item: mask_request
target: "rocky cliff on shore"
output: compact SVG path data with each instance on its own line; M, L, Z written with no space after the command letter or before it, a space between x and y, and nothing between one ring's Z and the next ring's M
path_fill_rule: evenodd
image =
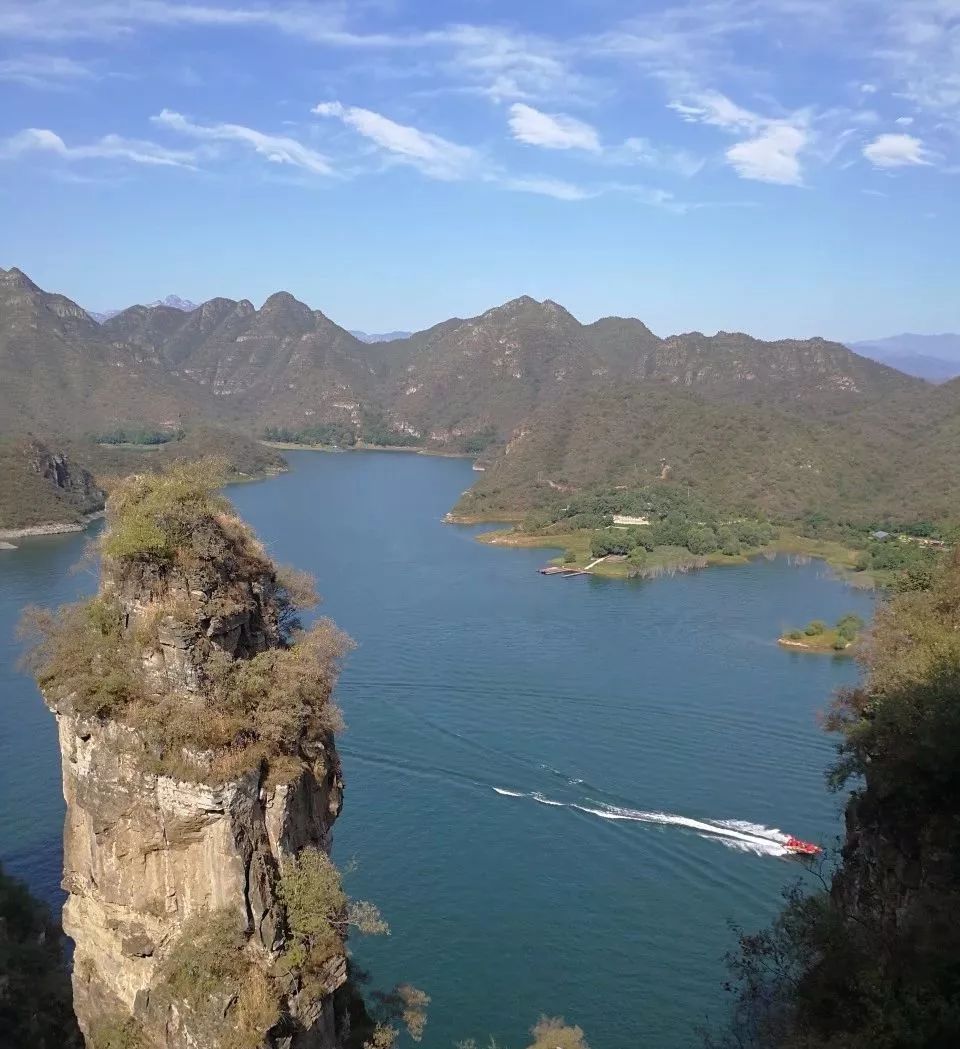
M15 538L22 535L78 530L95 514L103 510L105 495L89 471L59 450L52 449L35 437L0 442L0 538Z

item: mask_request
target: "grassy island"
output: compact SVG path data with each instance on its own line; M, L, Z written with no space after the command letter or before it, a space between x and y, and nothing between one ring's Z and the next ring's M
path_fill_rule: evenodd
M832 654L847 653L855 646L865 625L861 617L851 613L840 618L832 628L822 620L813 620L804 629L794 629L785 633L778 639L780 644L786 647L807 651Z
M511 526L479 535L478 540L494 545L552 548L562 551L552 562L555 566L616 578L645 578L719 565L742 564L760 555L823 559L854 586L909 590L925 585L945 548L952 542L950 531L925 522L883 530L874 525L856 525L810 514L799 520L773 520L746 508L717 507L686 488L666 482L634 487L619 487L559 496L550 506L532 511ZM453 513L447 519L456 523L482 523L483 517L465 518Z

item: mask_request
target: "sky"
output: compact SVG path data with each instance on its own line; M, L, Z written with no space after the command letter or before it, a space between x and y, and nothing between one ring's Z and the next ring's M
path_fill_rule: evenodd
M0 265L23 268L37 283L97 310L178 294L198 302L218 294L260 302L275 290L286 289L346 327L375 331L422 328L451 316L471 316L524 293L561 302L584 322L610 314L641 317L655 332L738 330L765 337L875 338L903 331L960 331L960 0L634 0L318 0L0 0Z

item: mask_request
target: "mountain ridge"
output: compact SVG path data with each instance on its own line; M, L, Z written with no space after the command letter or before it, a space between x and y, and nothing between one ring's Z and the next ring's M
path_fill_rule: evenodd
M439 451L482 453L490 466L516 455L510 470L490 469L477 488L484 493L498 475L517 504L528 500L519 488L544 471L551 448L564 444L558 430L541 448L541 468L525 454L515 455L525 431L567 425L581 451L549 468L584 485L592 469L598 481L631 473L617 465L626 453L643 456L634 435L646 432L665 460L690 454L689 482L710 485L710 476L693 453L696 442L722 456L725 439L759 478L765 461L779 480L780 497L770 500L764 484L746 486L762 494L770 508L792 513L824 501L824 487L805 476L847 476L835 512L876 507L889 495L891 505L942 508L941 493L954 491L951 468L945 464L957 414L951 383L942 391L824 338L764 342L741 332L688 332L661 338L637 318L609 317L584 325L559 303L523 295L469 318L452 318L402 339L367 344L285 290L273 293L259 309L248 299L214 298L188 312L168 305L130 307L98 326L75 302L42 291L19 270L0 272L0 367L18 378L0 390L0 432L49 431L52 418L62 433L103 433L135 423L168 429L208 422L262 436L267 429L309 442L422 445ZM677 449L674 455L636 413L663 417ZM758 457L737 435L737 421L765 452ZM796 454L782 457L767 440L772 432ZM917 457L917 434L934 452ZM594 420L592 432L576 423L577 413ZM936 491L923 494L922 479L935 478ZM586 453L584 446L606 440L610 446ZM820 455L816 441L842 449ZM872 477L879 497L870 499Z

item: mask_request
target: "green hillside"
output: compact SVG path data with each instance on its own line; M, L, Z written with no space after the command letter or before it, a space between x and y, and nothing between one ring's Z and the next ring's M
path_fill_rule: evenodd
M914 520L921 516L948 516L960 503L960 473L947 445L931 447L919 458L912 444L889 432L882 441L846 428L841 420L820 421L762 405L713 401L691 391L652 382L570 396L532 416L456 508L462 514L493 517L500 511L521 511L554 502L565 493L603 485L637 486L661 479L730 509L757 510L776 516L795 517L815 510L839 518Z

